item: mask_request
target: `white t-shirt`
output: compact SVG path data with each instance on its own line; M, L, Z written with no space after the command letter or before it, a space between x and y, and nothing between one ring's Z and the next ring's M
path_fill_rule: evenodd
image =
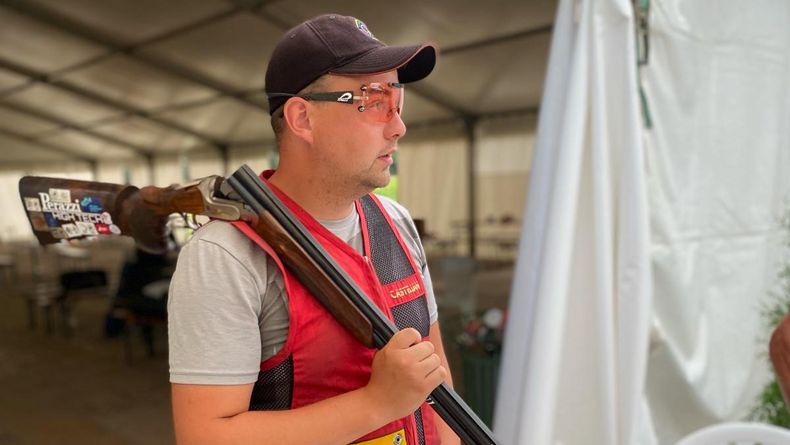
M170 379L172 383L203 384L249 384L257 380L261 362L274 355L281 349L287 339L289 322L287 297L279 269L263 250L231 224L215 220L199 229L181 251L176 270L171 281L168 304ZM431 324L437 319L437 309L423 248L412 220L407 210L398 203L380 196L384 208L392 219L423 277ZM359 252L364 251L359 217L355 209L348 217L334 221L320 221L324 226Z

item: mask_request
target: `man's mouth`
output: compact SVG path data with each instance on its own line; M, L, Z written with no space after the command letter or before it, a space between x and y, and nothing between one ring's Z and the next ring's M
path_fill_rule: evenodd
M385 154L378 157L378 159L388 164L392 164L394 162L393 160L392 153L387 153L389 154Z

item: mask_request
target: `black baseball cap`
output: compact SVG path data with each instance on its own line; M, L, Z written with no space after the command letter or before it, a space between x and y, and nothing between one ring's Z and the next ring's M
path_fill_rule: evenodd
M362 21L352 17L328 13L306 21L289 30L283 35L273 51L267 68L265 90L268 96L270 114L285 103L288 97L271 95L275 93L296 94L324 74L360 75L381 73L397 69L400 84L421 80L430 74L436 63L437 49L434 45L427 43L409 46L389 46L375 38Z

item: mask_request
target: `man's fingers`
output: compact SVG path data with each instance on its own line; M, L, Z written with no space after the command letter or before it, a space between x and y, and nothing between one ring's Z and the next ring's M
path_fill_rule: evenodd
M422 340L422 336L420 334L416 329L412 328L406 328L394 334L388 344L398 349L406 349L418 343Z
M412 358L418 361L424 360L430 356L435 353L435 348L433 344L429 341L422 341L408 348L408 351Z
M426 376L426 383L432 390L439 386L443 382L447 379L447 373L446 369L442 366L438 366Z
M441 367L441 361L438 355L433 353L424 359L419 363L419 368L423 373L424 376L427 376L433 372L438 368Z

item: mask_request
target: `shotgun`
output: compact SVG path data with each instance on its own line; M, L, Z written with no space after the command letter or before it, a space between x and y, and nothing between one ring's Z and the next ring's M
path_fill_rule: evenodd
M180 186L161 188L150 186L141 188L94 182L26 176L20 180L19 190L35 235L42 244L102 235L127 235L133 237L140 248L153 252L162 252L166 247L165 225L171 213L202 215L217 219L246 221L273 249L284 263L339 322L359 341L369 347L382 348L398 330L377 306L373 304L259 177L245 164L229 177L211 176ZM430 394L428 401L437 413L465 443L477 445L497 445L492 432L467 405L445 382Z

